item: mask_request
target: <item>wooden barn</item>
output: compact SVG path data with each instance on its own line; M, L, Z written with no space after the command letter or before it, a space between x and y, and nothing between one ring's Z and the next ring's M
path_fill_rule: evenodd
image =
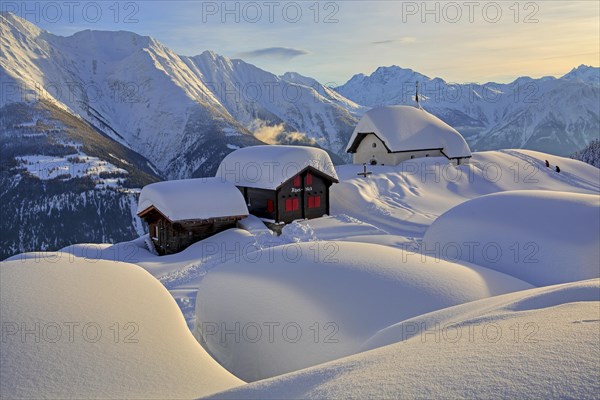
M144 187L140 195L138 206L137 215L148 224L149 234L156 251L161 255L172 254L180 251L192 244L224 230L235 227L237 221L249 215L244 198L233 184L214 178L202 178L185 180L158 182Z
M268 222L281 223L288 223L298 219L308 219L320 217L330 213L330 202L329 189L332 184L339 182L330 156L324 150L302 146L271 146L255 146L243 148L230 153L222 162L217 173L217 177L236 185L244 196L250 213Z

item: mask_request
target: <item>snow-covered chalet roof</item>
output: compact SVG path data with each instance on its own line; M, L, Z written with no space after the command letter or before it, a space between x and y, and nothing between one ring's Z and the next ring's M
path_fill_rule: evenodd
M199 178L195 179L176 180L154 183L146 186L142 189L139 199L137 213L138 215L151 207L155 208L172 222L179 221L206 219L231 216L245 216L249 214L243 195L234 185L216 178Z
M337 183L338 179L332 160L324 150L312 147L302 146L274 145L262 145L260 146L252 146L239 149L227 155L222 161L216 174L217 178L230 182L237 186L274 190L306 168L310 167Z
M441 149L448 158L457 158L470 157L471 153L468 145L460 133L450 126L435 116L422 109L410 106L385 106L371 109L362 117L354 131L346 150L350 153L355 153L362 139L368 134L372 133L376 135L383 141L389 152L411 151L429 149Z

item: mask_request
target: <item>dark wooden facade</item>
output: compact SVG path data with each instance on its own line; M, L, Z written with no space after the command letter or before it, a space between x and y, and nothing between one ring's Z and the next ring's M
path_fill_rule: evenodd
M288 223L298 219L308 219L320 217L330 212L330 206L329 187L338 181L324 174L312 167L308 167L282 184L278 188L274 189L239 187L244 196L250 213L260 218L277 222Z
M152 206L137 215L141 218L148 224L149 234L157 252L161 255L173 254L183 250L192 244L201 240L209 237L217 233L236 226L237 221L247 216L233 216L205 219L178 221L175 222L171 221L156 208Z

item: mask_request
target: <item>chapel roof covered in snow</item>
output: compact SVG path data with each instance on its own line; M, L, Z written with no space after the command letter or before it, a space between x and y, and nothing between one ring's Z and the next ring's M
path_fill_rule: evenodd
M447 158L459 158L470 157L471 153L468 145L460 133L450 126L435 116L422 109L410 106L385 106L371 109L361 118L350 139L346 152L355 153L362 139L369 134L375 134L384 144L389 152L399 152L435 149L440 149Z
M234 185L217 178L199 178L195 179L177 180L154 183L146 186L142 189L138 203L137 215L142 214L146 211L154 208L171 221L206 220L214 218L233 216L245 216L249 215L244 197Z
M216 174L217 178L230 182L237 186L267 189L274 190L293 177L308 168L338 183L338 178L332 160L324 150L312 147L304 146L274 145L262 145L242 148L231 153L223 159Z

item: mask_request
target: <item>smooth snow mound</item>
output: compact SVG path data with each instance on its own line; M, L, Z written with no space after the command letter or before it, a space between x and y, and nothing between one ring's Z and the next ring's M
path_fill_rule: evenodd
M2 341L0 347L0 398L136 398L140 399L195 398L239 385L243 383L226 371L211 358L197 342L189 330L173 298L161 284L143 269L131 264L98 260L87 260L65 253L47 253L43 257L3 262L0 268Z
M453 307L410 320L394 328L396 337L380 335L376 340L381 344L397 341L390 345L287 375L249 384L211 397L222 399L338 399L399 398L415 399L498 398L531 399L555 398L597 399L600 388L600 314L600 281L592 280L518 292Z
M422 248L427 254L434 252L447 259L469 261L513 276L538 286L569 282L600 277L600 196L592 195L545 191L512 191L483 196L463 203L440 216L426 232Z
M448 158L454 158L471 157L471 152L467 143L459 132L435 116L422 109L410 106L401 106L395 105L374 108L365 113L354 130L347 146L346 152L352 147L359 134L374 133L383 141L389 151L412 151L426 149L442 149Z
M462 265L426 258L382 245L331 241L327 242L296 243L263 250L227 262L209 271L200 284L196 302L196 336L219 363L243 380L253 381L285 373L356 353L364 341L381 329L406 319L432 311L504 293L531 288L529 284L492 270L472 265Z

